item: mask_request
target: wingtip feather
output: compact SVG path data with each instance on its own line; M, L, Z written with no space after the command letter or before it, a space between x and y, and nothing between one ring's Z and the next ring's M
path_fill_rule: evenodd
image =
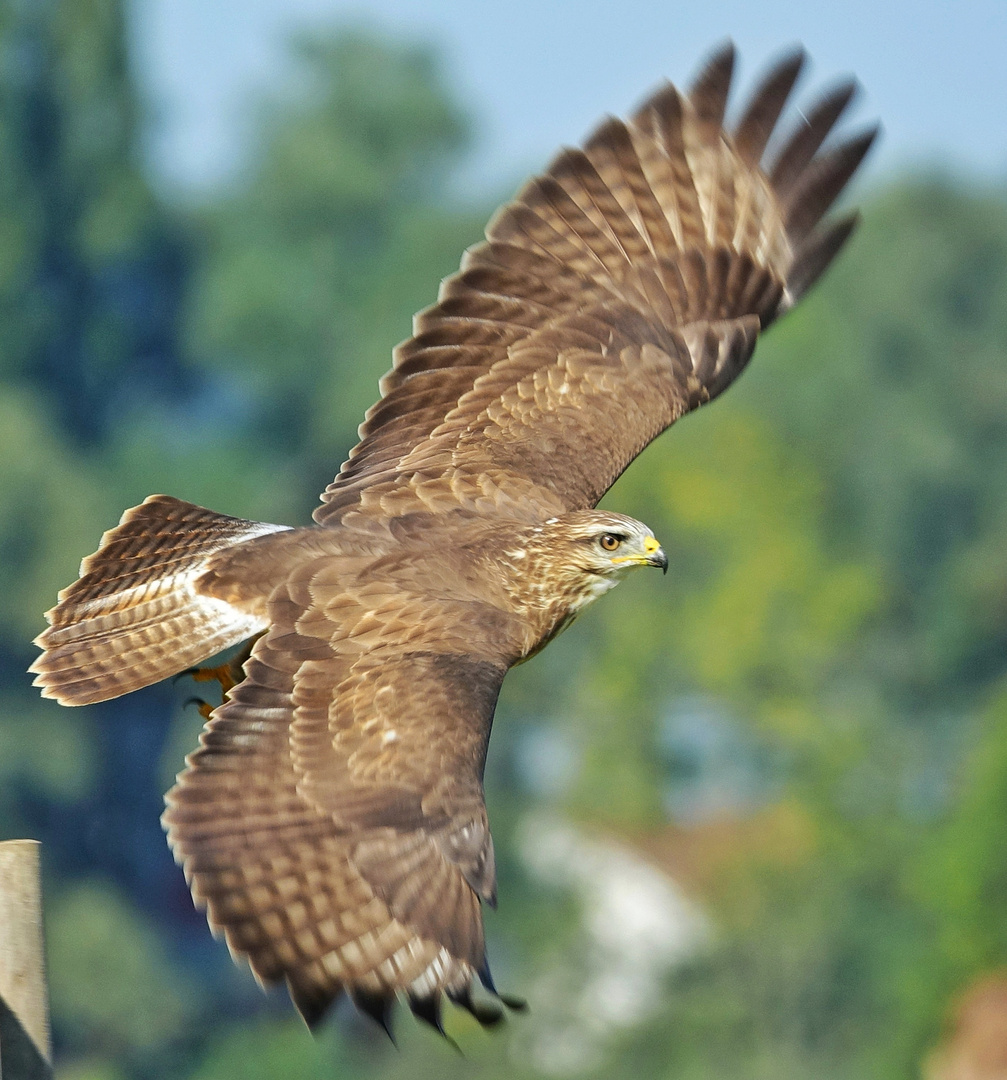
M807 61L807 54L802 45L795 45L783 53L764 75L752 93L744 112L734 129L733 138L736 150L743 161L754 166L760 161L781 114Z
M881 126L875 123L859 133L850 136L813 160L795 185L783 207L789 236L800 241L818 224L859 167L876 140Z
M719 131L722 127L736 60L736 49L732 40L728 39L713 51L691 86L688 97L695 111L702 130L709 135L714 130Z

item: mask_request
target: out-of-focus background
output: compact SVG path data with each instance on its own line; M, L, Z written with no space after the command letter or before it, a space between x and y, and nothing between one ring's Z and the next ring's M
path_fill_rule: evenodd
M43 840L52 1005L59 1074L68 1080L391 1077L670 1077L692 1080L992 1080L1007 1060L1007 489L1007 9L998 2L816 5L625 3L377 0L367 8L321 0L0 0L0 836ZM345 1009L312 1041L280 991L265 996L207 932L158 827L161 797L198 735L192 685L162 685L105 705L72 711L39 699L25 675L45 610L124 508L162 491L245 517L302 524L347 450L391 351L495 206L562 141L577 141L601 112L626 110L663 75L686 82L707 49L731 32L750 76L781 46L803 39L825 79L853 69L868 88L857 116L886 122L885 142L856 185L864 225L821 287L761 343L751 370L729 394L650 447L605 502L649 522L671 555L668 578L634 577L504 685L486 782L498 853L501 905L486 921L497 984L530 998L531 1010L490 1035L456 1012L447 1020L464 1056L401 1015L398 1050Z

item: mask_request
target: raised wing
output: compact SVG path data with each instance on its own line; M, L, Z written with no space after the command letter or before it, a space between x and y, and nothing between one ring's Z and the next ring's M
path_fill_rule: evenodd
M395 993L404 991L415 1013L438 1027L441 993L470 1008L483 1021L498 1018L473 1002L469 991L476 974L489 986L480 905L496 896L493 851L483 800L482 773L493 710L506 665L481 646L478 605L470 602L467 620L448 603L408 597L376 582L346 588L338 563L319 559L273 598L271 631L256 643L243 680L213 717L168 799L164 821L175 856L183 865L196 900L206 905L211 928L223 932L233 953L246 957L261 982L284 980L305 1020L312 1025L343 990L387 1027Z
M762 165L770 138L804 60L800 52L787 56L762 81L732 133L723 128L735 52L730 45L715 55L686 98L668 83L648 99L628 123L610 118L595 131L582 150L566 150L489 222L486 241L466 253L459 273L443 282L438 303L415 317L414 336L396 348L393 369L381 380L382 399L368 412L358 444L314 512L319 524L334 525L353 512L384 516L465 508L533 519L594 505L634 457L671 422L719 394L747 364L760 330L795 303L835 256L855 224L855 214L822 224L823 216L867 152L877 129L820 149L854 92L852 81L837 86L803 117L767 167Z

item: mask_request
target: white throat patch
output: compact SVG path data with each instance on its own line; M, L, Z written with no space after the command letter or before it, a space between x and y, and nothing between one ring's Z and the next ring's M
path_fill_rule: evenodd
M615 587L622 580L622 574L617 575L600 575L592 576L585 588L570 607L570 614L578 614L600 597Z

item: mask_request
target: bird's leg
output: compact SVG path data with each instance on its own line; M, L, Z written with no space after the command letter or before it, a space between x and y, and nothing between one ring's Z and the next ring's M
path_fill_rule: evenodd
M229 699L230 692L244 677L244 665L250 657L253 646L262 634L262 632L249 639L244 647L228 661L215 667L195 667L184 670L179 676L188 675L198 682L207 682L216 681L221 685L223 704ZM186 704L197 704L200 715L208 721L214 706L202 699L193 697Z

